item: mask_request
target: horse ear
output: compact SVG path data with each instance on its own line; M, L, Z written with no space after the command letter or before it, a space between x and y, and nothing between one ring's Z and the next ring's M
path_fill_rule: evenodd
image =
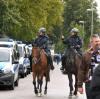
M32 42L32 47L34 47L34 44Z
M34 43L33 42L32 47L38 47L38 45Z

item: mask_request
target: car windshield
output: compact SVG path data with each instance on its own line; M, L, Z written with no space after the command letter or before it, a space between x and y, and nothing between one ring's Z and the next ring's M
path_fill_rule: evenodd
M0 43L0 47L9 47L7 48L13 47L13 45L1 44Z
M8 50L0 50L0 62L5 62L10 61L10 54Z
M23 56L22 47L20 46L18 46L20 55L21 58Z

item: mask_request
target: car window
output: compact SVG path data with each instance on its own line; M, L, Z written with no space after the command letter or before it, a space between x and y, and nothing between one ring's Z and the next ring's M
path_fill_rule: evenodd
M18 46L20 55L21 58L23 55L22 47L20 46Z
M12 47L12 45L4 44L0 44L0 47L8 47L8 48Z
M24 54L26 54L26 50L24 46Z
M0 62L5 62L10 61L10 52L6 50L2 50L2 52L0 49Z

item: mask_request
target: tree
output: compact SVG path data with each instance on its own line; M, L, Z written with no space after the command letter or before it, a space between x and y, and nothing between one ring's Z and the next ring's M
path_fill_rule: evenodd
M14 38L24 40L30 40L36 36L39 28L43 26L44 27L46 27L49 32L52 33L52 29L53 29L55 25L60 24L61 24L63 18L62 17L63 8L63 4L61 0L0 0L0 14L1 12L0 21L0 31Z
M91 33L91 12L87 12L87 9L90 9L93 1L93 6L94 12L93 10L94 16L94 21L93 19L94 23L94 33L95 33L99 32L97 31L98 29L96 28L99 28L99 24L100 24L98 21L98 17L96 7L97 6L95 1L93 0L65 0L65 4L64 15L64 33L67 34L69 33L67 32L71 31L69 30L75 26L80 27L77 25L80 25L79 21L84 21L85 23L84 22L85 28L85 39L88 39L90 37Z

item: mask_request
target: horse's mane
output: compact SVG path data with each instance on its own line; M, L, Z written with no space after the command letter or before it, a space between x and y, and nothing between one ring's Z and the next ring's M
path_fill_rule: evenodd
M78 66L80 59L80 57L76 51L75 53L75 50L71 48L69 49L67 49L66 52L65 57L66 55L65 62L65 68L67 72L69 72L76 73L77 69L79 66ZM76 57L77 56L79 57Z

